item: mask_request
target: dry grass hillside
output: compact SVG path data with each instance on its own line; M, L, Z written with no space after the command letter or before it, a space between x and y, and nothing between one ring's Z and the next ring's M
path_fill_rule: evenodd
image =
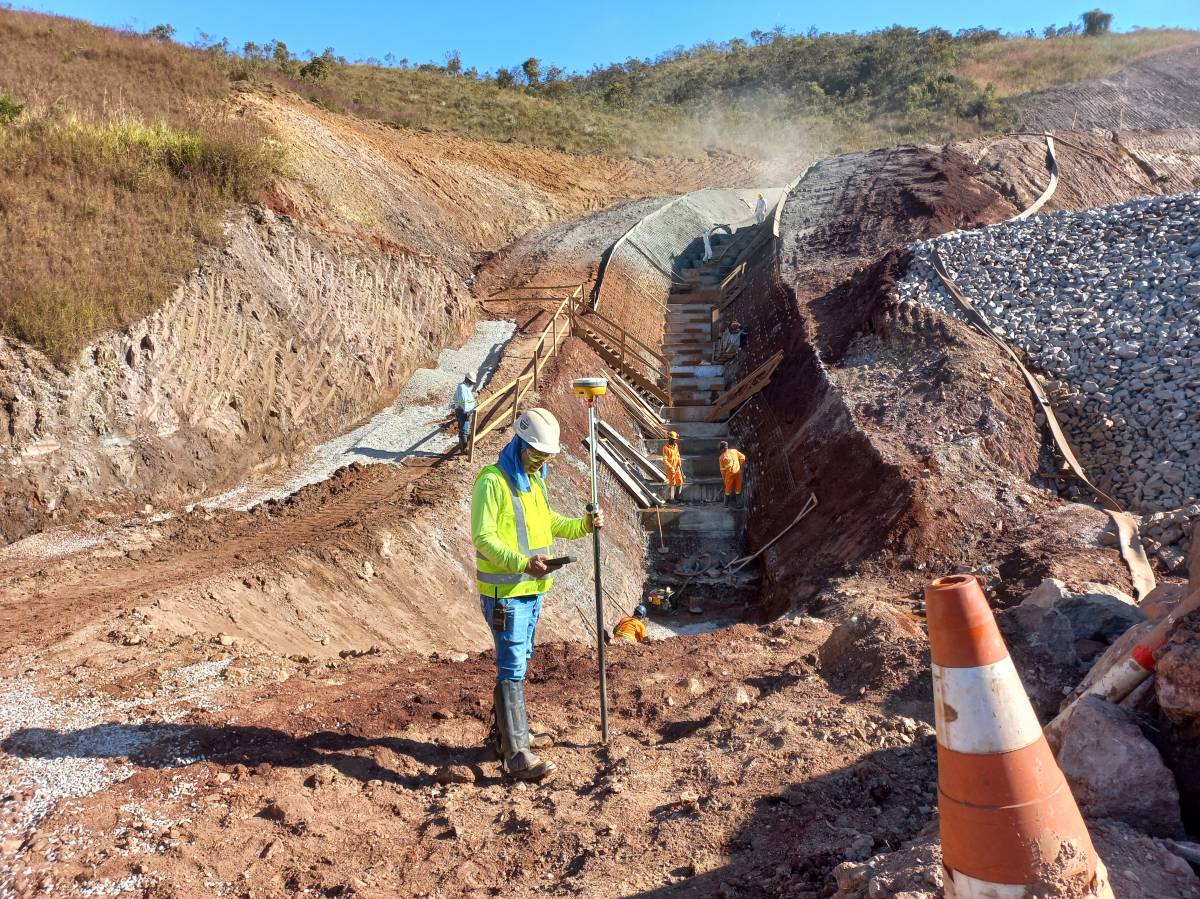
M103 330L130 325L158 307L209 249L222 243L231 213L253 200L287 195L290 180L323 181L336 218L405 242L432 225L398 213L396 198L327 176L355 163L352 158L322 171L322 133L299 131L278 116L268 124L230 96L232 86L299 96L312 111L357 122L370 142L384 144L371 130L386 126L407 154L432 133L578 155L532 160L497 150L463 152L500 166L499 179L531 180L555 195L601 188L532 213L518 201L511 221L495 224L473 250L498 249L495 239L622 196L676 192L694 186L661 175L684 167L660 165L646 183L633 184L653 167L641 157L685 159L712 175L733 153L766 163L767 179L827 153L906 142L935 142L972 137L1015 123L1010 102L1039 88L1104 74L1147 55L1197 40L1196 32L1148 30L1094 37L1014 38L992 33L893 28L861 35L758 33L752 38L673 51L655 60L633 60L582 76L502 74L492 77L444 66L397 67L349 63L330 55L303 63L275 41L232 53L226 43L195 47L43 14L0 9L0 268L7 277L0 298L0 331L40 349L65 368ZM566 175L579 159L582 180Z
M959 74L979 84L991 84L1000 97L1011 97L1073 82L1106 77L1129 64L1168 50L1200 43L1200 32L1178 29L1143 29L1128 33L1102 35L1093 37L1065 36L1050 41L1033 38L1010 39L983 44L957 68Z
M173 44L99 28L75 20L0 9L0 95L8 114L0 116L0 269L6 273L0 304L0 330L42 348L61 363L98 330L135 321L159 305L181 277L194 267L203 249L222 240L222 222L230 208L256 197L276 171L277 161L255 124L226 116L222 102L229 83L203 55Z

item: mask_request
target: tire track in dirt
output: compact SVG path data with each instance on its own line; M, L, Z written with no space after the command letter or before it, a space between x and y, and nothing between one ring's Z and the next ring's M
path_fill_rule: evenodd
M146 599L181 586L194 586L243 570L309 545L331 542L369 510L406 500L414 483L436 470L443 460L415 460L400 466L372 466L380 471L357 471L352 468L283 502L269 506L283 511L265 519L262 512L221 514L197 527L185 520L176 535L149 551L153 559L124 557L108 570L81 567L56 575L46 566L33 565L17 577L30 585L7 583L0 605L0 625L7 637L0 645L0 651L18 643L59 638L127 602ZM219 533L240 526L251 530L220 539Z

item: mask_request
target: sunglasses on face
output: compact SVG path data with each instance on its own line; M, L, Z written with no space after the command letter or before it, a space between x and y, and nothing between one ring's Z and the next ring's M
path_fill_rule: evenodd
M538 452L531 449L528 452L528 459L530 463L543 463L554 454Z

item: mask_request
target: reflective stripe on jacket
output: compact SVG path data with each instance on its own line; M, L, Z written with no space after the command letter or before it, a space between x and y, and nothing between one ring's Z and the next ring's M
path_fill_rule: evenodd
M454 399L453 404L455 408L468 413L474 410L476 405L476 399L474 393L470 387L462 382L457 388Z
M720 470L723 475L728 474L732 475L738 473L741 469L745 461L745 456L738 450L731 448L721 452L719 460Z
M530 491L522 494L497 465L489 465L480 472L473 487L471 510L472 539L476 549L477 587L481 595L492 597L528 596L544 593L553 585L553 576L534 577L523 572L532 556L550 554L554 538L578 539L586 534L584 519L572 519L559 515L550 508L543 479L537 475L530 475Z

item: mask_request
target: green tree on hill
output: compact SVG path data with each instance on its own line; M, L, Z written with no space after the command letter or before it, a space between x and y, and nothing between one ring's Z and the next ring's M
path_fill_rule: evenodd
M1109 32L1113 18L1112 14L1104 12L1099 9L1094 9L1082 14L1083 28L1085 36L1098 36Z

